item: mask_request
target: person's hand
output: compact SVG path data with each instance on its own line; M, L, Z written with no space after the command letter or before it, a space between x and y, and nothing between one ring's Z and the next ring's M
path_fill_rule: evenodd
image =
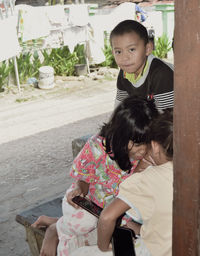
M43 240L42 247L40 251L40 256L56 256L58 241L58 237L56 227L56 223L55 223L51 225L46 229L45 236Z
M80 207L72 201L72 197L73 198L76 196L83 196L83 194L80 188L78 187L74 189L66 194L67 202L72 206L77 209Z

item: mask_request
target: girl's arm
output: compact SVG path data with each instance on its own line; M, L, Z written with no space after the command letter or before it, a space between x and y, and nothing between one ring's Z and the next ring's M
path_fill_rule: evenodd
M109 250L109 246L112 236L116 224L116 220L124 213L129 209L131 208L123 201L121 199L115 198L112 203L111 203L105 208L104 209L101 214L98 223L98 246L100 250L105 251Z

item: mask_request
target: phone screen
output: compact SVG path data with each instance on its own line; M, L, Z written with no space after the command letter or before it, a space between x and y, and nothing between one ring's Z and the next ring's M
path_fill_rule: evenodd
M130 256L135 256L134 243L133 239L135 236L133 230L123 227L116 227L114 231L112 239L112 243L113 251L115 256L125 256L123 255Z
M84 197L78 196L75 197L71 200L78 205L92 214L98 218L99 217L101 212L103 209L90 200Z

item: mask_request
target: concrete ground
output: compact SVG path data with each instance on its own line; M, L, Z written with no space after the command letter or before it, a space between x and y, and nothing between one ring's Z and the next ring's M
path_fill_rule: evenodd
M86 80L81 81L67 82L63 82L62 86L57 86L53 93L39 91L40 96L36 97L35 90L27 93L25 89L21 94L16 93L11 96L5 94L0 100L0 210L0 256L30 256L28 245L25 241L25 231L23 227L15 221L15 215L35 205L47 201L63 194L72 182L69 176L69 171L72 161L71 143L73 139L88 134L92 134L96 133L103 122L107 121L113 108L115 95L116 91L115 87L116 79L112 80ZM35 95L31 99L30 95Z

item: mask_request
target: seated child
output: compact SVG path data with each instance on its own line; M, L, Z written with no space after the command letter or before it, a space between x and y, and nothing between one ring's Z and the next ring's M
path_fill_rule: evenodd
M146 152L149 126L158 113L153 101L145 100L133 97L128 97L116 108L108 123L103 125L98 135L92 136L87 142L84 147L75 159L71 169L71 175L76 181L67 192L62 204L63 215L59 220L45 216L41 216L32 226L39 227L43 225L50 225L56 222L56 229L59 240L57 251L57 255L70 255L75 249L84 245L89 240L91 245L91 240L88 236L93 237L92 245L97 243L97 238L95 232L90 236L90 232L96 228L98 219L86 211L77 207L72 201L73 197L79 195L86 196L102 208L109 204L118 193L119 184L128 177L133 174L139 160L145 156ZM47 251L53 251L55 256L57 239L50 237L48 229L42 247L42 252ZM50 229L55 228L55 223ZM128 220L125 217L124 221Z
M143 222L141 228L133 222L128 223L127 225L135 230L135 234L140 234L139 238L135 240L135 247L136 255L147 256L147 255L158 256L168 256L172 255L172 212L173 190L173 166L172 162L173 152L173 119L171 111L165 111L150 126L149 140L151 144L150 153L156 164L156 166L151 166L145 169L143 172L132 175L120 184L118 196L102 211L98 224L98 246L100 250L105 251L109 250L110 242L117 218L125 212L130 217L134 220L136 213L141 215Z
M151 54L153 48L152 46L152 42L149 41L147 29L140 23L134 20L124 20L117 25L111 32L110 37L110 42L115 60L120 69L117 81L117 92L115 105L119 104L123 99L130 95L138 96L146 98L154 98L157 108L162 109L173 108L173 67L169 64Z

